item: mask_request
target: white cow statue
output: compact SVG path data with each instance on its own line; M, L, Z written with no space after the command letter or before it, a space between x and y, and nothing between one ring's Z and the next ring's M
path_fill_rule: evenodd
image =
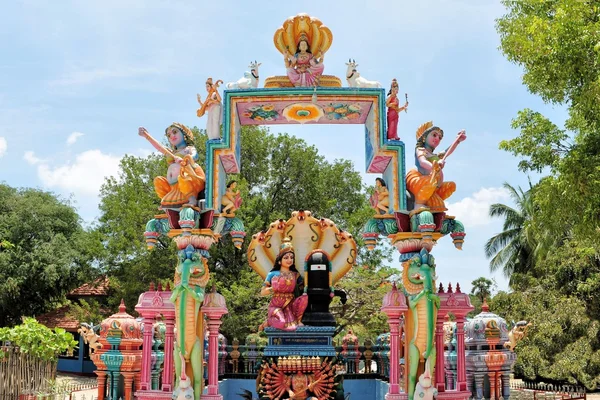
M349 62L345 64L349 67L347 69L346 76L349 87L364 88L381 88L382 86L380 82L376 81L371 81L364 78L360 76L360 74L357 70L358 65L355 60L349 59Z
M230 82L226 84L226 89L244 89L257 88L259 79L259 69L258 69L261 64L256 61L250 63L249 67L250 71L245 71L244 76L235 82Z

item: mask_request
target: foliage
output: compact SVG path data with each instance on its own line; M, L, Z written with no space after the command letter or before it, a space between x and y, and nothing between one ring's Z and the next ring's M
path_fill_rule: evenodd
M387 317L380 310L383 298L391 289L390 279L396 271L388 267L372 267L368 265L357 265L338 283L339 287L347 292L348 300L346 304L342 305L338 297L334 298L331 306L331 310L337 320L336 334L343 336L350 329L358 336L361 342L367 338L375 340L376 336L388 330Z
M326 161L316 148L297 138L284 134L274 135L264 128L248 126L242 128L241 169L239 176L228 177L236 180L244 202L235 215L243 219L248 236L265 229L278 218L289 219L292 211L300 209L311 210L314 216L331 218L341 229L349 231L356 239L363 224L373 213L369 206L359 173L353 170L352 162L345 160ZM152 177L162 175L167 168L162 156L153 155L146 158L126 157L121 162L121 176L107 180L101 190L101 216L95 231L106 245L106 250L100 261L103 270L112 277L111 286L115 291L110 303L116 306L122 296L131 311L140 292L147 290L149 283L172 278L176 261L174 248L170 240L163 237L151 252L147 251L142 232L146 222L155 215L160 202L153 189ZM228 236L222 238L217 246L213 246L209 263L212 284L225 296L229 313L224 319L223 332L231 339L235 337L242 339L255 330L265 317L268 298L261 298L258 294L263 281L249 268L246 259L247 239L242 250L236 250ZM373 274L392 250L382 247L371 254L361 250L358 255L359 265L369 265ZM372 302L378 306L383 295L365 290L361 298L347 306L347 312L362 302ZM194 128L200 166L204 164L206 134Z
M75 302L70 302L70 305L68 314L78 321L83 322L90 323L94 325L98 324L111 314L112 314L107 307L102 304L96 299L91 298L87 300L83 299L79 299Z
M13 345L19 347L21 352L30 354L35 357L45 361L55 361L61 353L73 351L78 342L74 340L72 335L61 328L55 328L53 331L38 322L33 318L23 318L23 323L12 328L0 328L0 342L7 341ZM0 359L2 355L0 352Z
M477 296L482 303L485 299L489 299L491 294L491 289L494 284L493 280L483 277L479 277L471 282L472 287L471 291L471 295Z
M63 301L66 293L93 274L91 261L101 245L83 230L79 216L70 204L50 193L33 189L16 189L0 183L0 235L3 244L0 250L0 326L12 325L18 322L22 316L30 316L46 312Z
M527 225L533 216L533 208L531 198L531 191L524 192L521 188L516 189L507 183L503 184L517 206L517 209L498 203L490 205L489 217L504 217L503 231L490 238L485 245L485 254L490 260L490 271L495 271L502 268L505 277L510 277L515 273L524 273L532 269L535 241L531 235L531 230L527 229Z

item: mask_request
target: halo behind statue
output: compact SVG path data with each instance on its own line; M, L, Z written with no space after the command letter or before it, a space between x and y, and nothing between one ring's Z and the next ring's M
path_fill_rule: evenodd
M293 54L297 53L297 45L301 39L306 39L310 47L310 51L316 56L323 55L330 48L333 38L332 32L318 18L312 17L304 13L288 18L283 24L275 33L274 38L274 43L279 52L283 54L286 52Z
M294 251L296 268L302 272L306 257L314 250L319 249L327 253L332 264L332 282L334 283L340 279L349 271L356 260L357 244L349 233L339 230L331 220L325 219L319 220L311 216L311 211L294 211L289 221L279 220L271 224L267 232L263 232L253 235L252 240L248 248L248 260L250 267L264 279L273 266L281 245L286 238L290 238Z

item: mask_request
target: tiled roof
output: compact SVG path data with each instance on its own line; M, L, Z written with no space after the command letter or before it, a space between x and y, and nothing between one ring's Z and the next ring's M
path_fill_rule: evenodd
M36 317L36 320L47 327L53 329L51 328L59 327L71 332L76 332L79 327L79 322L72 316L68 315L70 307L68 304L48 313L41 315Z
M69 298L74 298L84 296L107 296L109 288L109 279L106 277L102 277L97 279L91 283L86 283L79 287L71 291L67 296Z

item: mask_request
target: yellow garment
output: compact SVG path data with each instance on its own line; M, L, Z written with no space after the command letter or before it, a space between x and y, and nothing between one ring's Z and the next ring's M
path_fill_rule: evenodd
M166 177L159 176L154 179L154 183L155 191L161 199L161 207L166 208L175 208L180 207L187 203L192 196L197 197L200 192L205 189L205 174L202 168L194 162L190 155L186 155L181 166L180 174L176 183L171 186Z
M407 188L415 197L415 203L420 204L424 204L434 211L442 211L446 210L444 200L450 197L456 191L456 184L453 182L442 182L439 186L432 183L430 175L423 175L417 169L412 169L407 173L406 180Z

